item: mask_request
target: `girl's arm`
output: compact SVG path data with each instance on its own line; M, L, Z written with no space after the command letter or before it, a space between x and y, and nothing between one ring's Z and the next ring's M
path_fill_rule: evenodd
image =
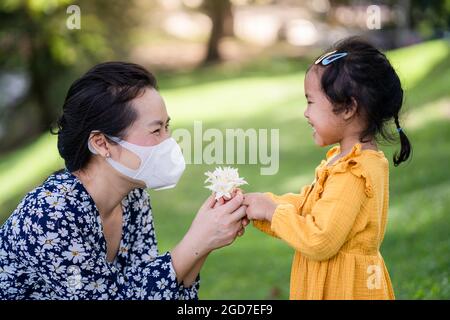
M327 260L336 254L345 242L354 224L356 218L366 198L364 177L359 177L351 173L334 174L329 177L321 198L314 205L311 212L300 216L296 207L292 203L277 204L274 210L273 201L265 195L257 195L245 200L244 204L248 205L247 214L250 218L266 219L271 231L305 256L313 260Z
M271 220L271 229L295 249L307 257L313 260L327 260L336 254L345 242L353 226L357 216L366 198L364 178L357 177L351 173L333 175L329 178L321 198L314 205L311 212L305 216L298 215L294 206L290 204L280 204L268 219Z
M279 196L269 192L265 194L272 199L275 203L280 204L290 204L297 209L297 213L306 194L311 186L308 185L303 188L300 194L289 193ZM280 238L271 228L271 223L266 220L253 220L253 224L256 228L265 233L273 237Z

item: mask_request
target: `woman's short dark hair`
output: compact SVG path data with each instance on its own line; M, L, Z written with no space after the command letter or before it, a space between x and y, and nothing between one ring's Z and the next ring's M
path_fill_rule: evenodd
M144 68L136 64L123 62L105 62L95 66L70 86L63 107L63 113L57 121L57 128L51 132L58 135L58 147L59 153L64 160L66 168L72 172L84 168L88 162L91 156L88 146L88 140L92 131L97 130L107 135L122 138L126 135L126 131L137 118L137 111L131 106L131 101L144 93L146 88L152 88L157 89L157 82L154 76Z
M403 91L400 79L389 61L384 54L372 45L359 37L350 37L335 44L328 52L347 53L348 55L325 66L320 64L312 66L321 68L321 85L322 89L334 107L333 111L337 114L349 108L355 101L357 105L357 112L363 115L367 122L366 129L361 133L360 141L365 142L367 138L381 138L389 142L397 141L397 134L399 135L401 146L400 152L394 155L394 165L397 166L409 158L411 151L411 144L399 122L399 115L403 102ZM393 120L398 130L393 133L388 124Z

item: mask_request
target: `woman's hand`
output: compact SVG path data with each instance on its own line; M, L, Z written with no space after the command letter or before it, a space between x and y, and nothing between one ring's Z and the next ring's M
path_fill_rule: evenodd
M241 221L245 216L245 208L242 204L244 198L242 192L238 191L234 197L225 203L217 205L213 195L207 199L198 212L187 234L196 244L199 254L205 254L211 251L228 245L232 243L243 226Z
M253 220L264 220L271 221L277 205L268 195L261 193L249 193L244 195L244 199L243 203L247 208L246 213L248 219Z
M226 203L236 196L237 192L243 192L240 188L236 188L233 192L230 198L231 199L226 199L223 197L219 198L216 202L214 206L214 208L218 208L217 207ZM243 236L245 232L245 228L247 227L250 222L248 218L245 216L241 221L241 227L237 234L239 237Z
M200 270L207 256L213 250L231 244L239 234L243 234L243 227L249 223L244 221L246 207L242 206L243 198L242 192L238 191L231 200L218 199L220 201L215 201L215 195L211 195L200 208L187 233L180 243L171 251L172 261L179 283L183 282L187 287L192 284Z

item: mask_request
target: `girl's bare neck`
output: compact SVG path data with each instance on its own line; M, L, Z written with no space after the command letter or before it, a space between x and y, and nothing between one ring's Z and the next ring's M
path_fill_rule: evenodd
M361 149L364 150L371 150L378 151L378 148L375 139L371 139L370 141L365 142L361 142L358 140L352 139L354 140L341 141L340 144L340 150L339 154L335 155L328 163L327 166L330 166L337 162L340 159L344 157L350 153L355 145L355 144L359 143L361 145Z

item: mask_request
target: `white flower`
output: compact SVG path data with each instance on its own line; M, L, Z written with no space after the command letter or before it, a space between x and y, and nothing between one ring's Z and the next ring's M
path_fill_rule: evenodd
M61 212L57 211L53 211L48 214L50 218L51 219L55 220L59 220L63 216Z
M170 300L172 297L173 293L168 289L166 289L163 294L163 296L166 300Z
M38 240L39 244L41 244L44 250L53 248L53 246L58 245L59 241L60 241L58 237L58 233L48 232L43 236L39 236Z
M93 293L100 292L98 293L103 293L106 289L105 279L101 278L91 282L90 283L86 288L88 290L94 291L93 292Z
M40 258L44 258L45 254L45 252L43 248L41 247L36 247L35 250L35 256Z
M5 280L9 278L13 278L16 271L14 267L6 265L2 267L0 265L0 280Z
M18 235L20 231L19 223L19 219L15 216L12 217L11 225L13 233L13 234Z
M85 250L82 244L75 243L71 245L70 245L68 251L63 252L62 256L71 261L73 261L73 263L76 263L84 261L86 255Z
M66 270L66 266L62 264L61 265L62 259L57 259L53 261L52 262L50 266L49 264L49 270L57 274L63 274Z
M30 231L32 223L32 219L31 221L30 217L25 217L24 222L22 229L24 232L28 233Z
M89 201L84 201L76 208L79 210L85 212L87 212L91 210L91 205Z
M52 192L48 190L45 190L41 191L38 195L39 198L51 197L52 196Z
M160 281L156 281L156 286L157 284L158 289L162 290L166 288L165 287L169 284L168 280L167 280L163 278L162 277Z
M154 270L152 273L152 277L157 278L159 277L160 273L158 270Z
M205 183L211 183L206 188L216 193L216 200L220 199L221 197L230 198L233 191L236 188L247 183L244 179L239 177L238 169L229 167L217 167L214 172L207 172L204 174L208 177L205 181Z
M45 199L46 201L49 205L50 209L63 210L66 204L64 198L60 198L53 196L47 196Z
M162 296L161 296L160 292L152 292L152 296L148 298L150 299L148 300L162 300Z

